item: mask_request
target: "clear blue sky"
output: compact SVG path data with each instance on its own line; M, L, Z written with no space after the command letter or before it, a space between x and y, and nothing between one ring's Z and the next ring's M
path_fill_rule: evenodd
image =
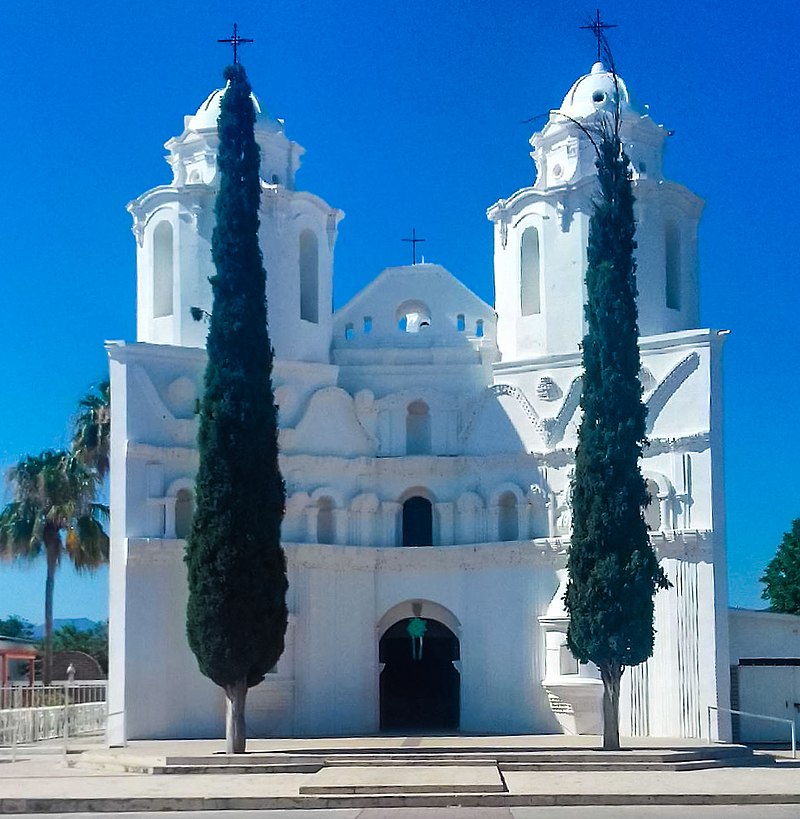
M557 107L573 80L595 59L592 36L578 28L594 11L587 2L535 3L525 0L474 2L415 0L335 3L318 1L163 4L154 0L66 3L5 0L0 17L0 76L3 82L2 177L0 252L3 292L0 327L0 467L47 447L63 445L76 398L105 372L104 338L135 338L135 245L125 204L145 190L170 180L162 146L218 83L229 52L214 41L229 34L234 17L256 43L243 50L243 60L260 101L307 150L297 183L346 211L337 246L335 300L340 306L387 265L406 262L409 246L399 241L416 225L428 260L442 263L487 301L493 301L491 228L484 209L534 179L524 120ZM647 0L608 0L601 11L619 27L610 33L618 68L639 104L648 103L654 119L677 132L668 145L666 173L707 199L701 230L702 325L731 329L725 355L727 507L731 602L760 607L758 576L800 508L797 485L798 347L800 176L798 99L800 6L795 0L758 4ZM64 566L56 584L55 616L107 616L106 574L79 580ZM0 617L13 611L36 622L42 621L43 565L20 571L1 565Z

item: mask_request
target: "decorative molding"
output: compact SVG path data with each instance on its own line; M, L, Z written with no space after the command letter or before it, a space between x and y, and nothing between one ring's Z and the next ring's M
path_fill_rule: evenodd
M149 564L164 565L180 565L183 561L185 545L185 541L181 539L149 538L128 538L126 543L127 561L127 566L133 566Z
M289 569L316 568L337 571L349 570L369 572L467 570L492 569L520 566L546 566L561 568L566 560L565 540L559 538L543 538L530 541L526 541L423 547L367 547L288 543L284 544Z
M577 376L572 382L565 398L558 412L554 418L545 419L544 423L547 431L547 438L546 443L548 447L554 447L563 440L566 428L579 406L582 389L582 376Z
M563 393L551 376L542 376L539 381L536 388L536 394L539 399L548 402L557 400L562 397Z
M579 405L582 385L582 379L580 375L572 381L565 399L555 417L542 418L520 388L510 384L498 384L488 387L476 404L459 437L462 442L467 440L473 425L486 403L491 397L510 396L516 400L540 437L546 449L551 449L561 442L568 424Z
M648 410L646 424L646 433L650 434L659 415L668 401L689 376L699 367L700 358L697 352L692 352L676 365L658 385L645 403Z
M180 462L196 470L199 463L199 456L196 447L180 446L162 446L132 441L127 441L126 448L127 459L134 459L159 462Z
M326 228L328 247L330 251L333 251L338 232L337 226L340 212L337 210L331 210L328 214Z
M670 452L701 452L707 450L710 446L710 434L707 430L690 436L686 436L679 438L656 438L650 439L648 444L643 451L644 458L652 457L658 455Z
M505 384L498 384L488 388L488 394L499 397L502 396L510 396L516 399L526 415L546 446L548 445L548 436L545 424L523 391L516 386Z

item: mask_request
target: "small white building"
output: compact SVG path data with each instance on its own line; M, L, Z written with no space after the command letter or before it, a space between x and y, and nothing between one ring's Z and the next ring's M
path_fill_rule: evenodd
M285 136L282 125L259 112L256 133L262 152L261 233L280 419L281 468L288 488L283 537L289 568L289 625L286 650L274 671L248 696L248 725L251 736L360 734L384 731L597 732L601 686L594 667L578 665L565 645L567 618L562 605L571 523L569 489L578 421L586 248L595 174L593 146L580 127L613 104L614 80L599 63L577 80L532 143L537 181L492 204L496 304L493 309L437 263L388 268L340 310L331 313L333 258L341 212L294 185L303 149ZM113 402L109 740L223 735L224 703L221 691L201 675L186 643L184 541L192 515L197 402L202 390L206 325L192 321L190 307L211 311L211 242L220 92L215 90L166 147L174 178L131 203L138 262L138 341L109 343ZM642 466L654 501L646 512L655 547L673 587L657 596L654 658L623 675L622 733L690 737L704 735L708 705L730 706L722 466L721 358L724 333L699 327L697 229L703 202L662 173L664 129L633 108L621 81L622 131L632 162L636 198L642 371L650 443ZM729 722L723 714L718 733L729 736Z

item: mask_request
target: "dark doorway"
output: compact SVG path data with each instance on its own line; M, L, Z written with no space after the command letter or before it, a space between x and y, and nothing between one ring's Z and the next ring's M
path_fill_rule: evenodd
M391 626L379 641L379 660L385 664L380 676L380 726L382 731L426 731L441 732L458 730L460 713L460 674L452 663L460 658L459 641L452 631L439 621L421 618L407 618ZM412 636L424 631L421 638Z
M422 496L414 496L404 502L402 512L402 546L432 546L433 515L431 502Z

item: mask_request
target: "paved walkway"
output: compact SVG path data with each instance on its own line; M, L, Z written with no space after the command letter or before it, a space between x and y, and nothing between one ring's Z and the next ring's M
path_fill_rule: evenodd
M34 813L65 814L78 811L221 810L308 808L374 808L454 805L511 807L526 805L739 804L800 804L800 763L785 759L774 766L722 768L694 771L505 771L502 775L504 793L447 792L448 777L461 777L456 768L437 767L432 772L423 767L408 772L411 787L398 794L386 793L374 797L348 794L348 785L368 784L375 775L375 767L324 768L325 778L342 786L340 795L312 795L305 788L316 774L227 774L151 775L66 766L57 745L38 746L33 753L19 750L17 762L0 761L0 813ZM360 738L317 740L261 740L248 742L248 752L366 747L377 749L394 747L419 748L453 747L455 740L460 748L496 746L506 748L548 747L554 749L596 746L596 738L553 737L462 737ZM164 742L131 743L122 753L139 756L194 757L221 752L222 741ZM693 747L700 743L671 743L649 739L635 742L638 748ZM425 795L425 782L435 785L436 794ZM70 764L78 760L78 754L70 753Z

